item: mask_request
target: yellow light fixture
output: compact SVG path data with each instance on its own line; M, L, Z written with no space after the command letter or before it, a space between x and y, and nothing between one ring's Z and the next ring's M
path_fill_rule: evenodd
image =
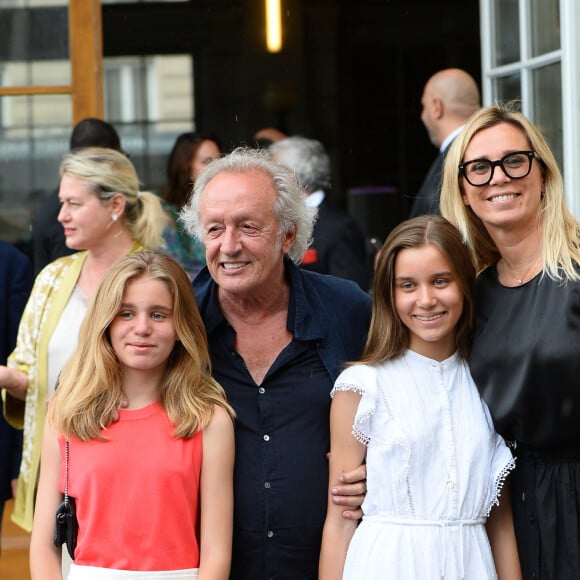
M282 48L282 30L281 7L281 0L265 0L266 26L266 42L268 52L275 53L280 52Z

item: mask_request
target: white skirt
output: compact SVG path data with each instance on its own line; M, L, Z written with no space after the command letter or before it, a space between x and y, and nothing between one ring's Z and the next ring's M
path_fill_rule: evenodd
M193 580L198 577L198 568L169 571L135 571L108 569L90 566L82 566L72 563L70 569L67 580L151 580L155 579L162 580L173 580L177 579L188 580Z

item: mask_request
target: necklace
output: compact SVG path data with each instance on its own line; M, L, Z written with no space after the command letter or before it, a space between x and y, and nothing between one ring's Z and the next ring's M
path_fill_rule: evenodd
M528 276L532 270L533 267L538 263L541 258L541 255L538 255L535 260L531 263L524 273L520 276L514 275L511 272L511 270L503 258L502 262L504 270L518 285L522 285L526 281Z

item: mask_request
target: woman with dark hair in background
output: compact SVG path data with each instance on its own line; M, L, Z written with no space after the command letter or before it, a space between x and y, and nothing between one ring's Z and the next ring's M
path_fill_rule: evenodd
M163 233L165 245L164 251L179 262L193 279L205 264L205 250L203 245L192 236L187 233L179 220L179 212L185 205L189 199L195 179L202 168L211 160L221 155L221 147L216 137L209 134L186 132L178 136L169 156L167 164L167 184L163 194L163 206L170 219Z

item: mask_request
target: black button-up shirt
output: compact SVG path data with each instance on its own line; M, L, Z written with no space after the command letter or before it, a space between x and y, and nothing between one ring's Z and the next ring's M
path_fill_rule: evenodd
M286 266L292 284L287 326L294 338L279 355L258 387L234 347L235 332L225 319L217 301L217 289L205 269L195 281L196 294L207 330L214 378L225 388L229 400L236 411L236 454L234 476L235 513L234 518L234 541L231 578L237 580L317 579L321 535L327 506L328 470L326 455L329 448L329 394L340 367L336 362L354 359L360 355L366 336L370 312L368 296L351 282L302 272L288 261Z

